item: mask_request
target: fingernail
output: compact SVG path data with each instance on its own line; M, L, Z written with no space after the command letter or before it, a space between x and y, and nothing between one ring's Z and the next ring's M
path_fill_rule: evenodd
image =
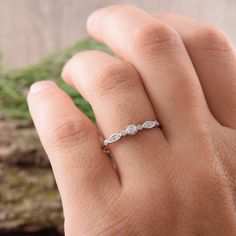
M56 87L56 86L55 82L54 82L50 80L46 80L44 81L39 81L31 85L30 89L30 93L32 94L37 93L43 90L48 89L55 87Z
M105 7L101 8L100 8L94 11L88 18L87 23L87 27L89 28L97 17L105 8Z

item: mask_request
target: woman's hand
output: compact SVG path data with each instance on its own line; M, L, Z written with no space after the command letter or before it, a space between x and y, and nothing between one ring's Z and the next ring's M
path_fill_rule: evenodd
M101 149L96 127L75 106L69 97L50 81L38 82L32 86L28 98L31 113L43 145L50 159L62 200L65 218L65 231L67 236L90 235L163 235L215 235L236 235L235 189L236 185L236 54L229 40L217 30L177 15L163 14L152 16L132 6L111 6L95 12L88 20L88 30L93 37L105 43L117 53L119 59L98 51L89 51L80 53L71 59L63 70L62 76L68 84L75 87L92 105L101 132L106 139L113 133L123 130L128 125L157 119L163 127L144 130L133 136L125 137L109 147L117 167L116 172L111 161Z

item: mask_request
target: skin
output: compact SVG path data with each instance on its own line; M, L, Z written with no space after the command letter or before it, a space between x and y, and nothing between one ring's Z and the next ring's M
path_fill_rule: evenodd
M215 235L236 235L235 187L236 180L236 55L233 46L224 34L217 29L207 26L181 16L170 14L151 15L133 6L118 5L104 8L97 11L90 16L87 26L89 33L95 38L106 44L115 51L119 58L115 58L99 51L89 51L80 53L71 59L64 67L62 77L68 84L76 88L91 104L95 113L100 132L105 137L122 130L128 125L156 119L161 123L162 127L143 131L132 137L126 137L109 147L117 167L116 171L111 161L101 149L97 129L82 112L77 109L69 97L52 82L42 81L32 85L28 98L29 107L40 138L50 160L62 200L65 219L65 231L67 236L90 235L156 235Z

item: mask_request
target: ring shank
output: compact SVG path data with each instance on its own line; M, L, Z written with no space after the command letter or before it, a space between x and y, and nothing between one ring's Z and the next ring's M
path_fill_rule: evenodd
M114 143L118 141L123 137L127 136L131 136L135 135L140 131L144 129L151 129L156 127L160 127L160 123L156 120L150 121L148 120L141 124L135 124L137 125L132 124L128 125L125 130L123 130L117 133L112 134L109 138L104 140L103 143L104 146L107 146Z

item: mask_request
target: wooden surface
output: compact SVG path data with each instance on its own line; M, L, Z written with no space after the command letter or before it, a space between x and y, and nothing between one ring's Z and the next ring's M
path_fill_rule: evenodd
M100 7L115 3L133 3L149 11L168 11L175 12L189 16L219 27L223 29L231 38L236 45L236 31L235 27L236 21L236 0L188 0L129 0L131 1L107 0L0 0L0 50L3 55L3 63L9 68L15 68L27 64L33 63L50 53L58 49L65 48L69 46L82 37L86 35L85 24L87 16L95 9Z

